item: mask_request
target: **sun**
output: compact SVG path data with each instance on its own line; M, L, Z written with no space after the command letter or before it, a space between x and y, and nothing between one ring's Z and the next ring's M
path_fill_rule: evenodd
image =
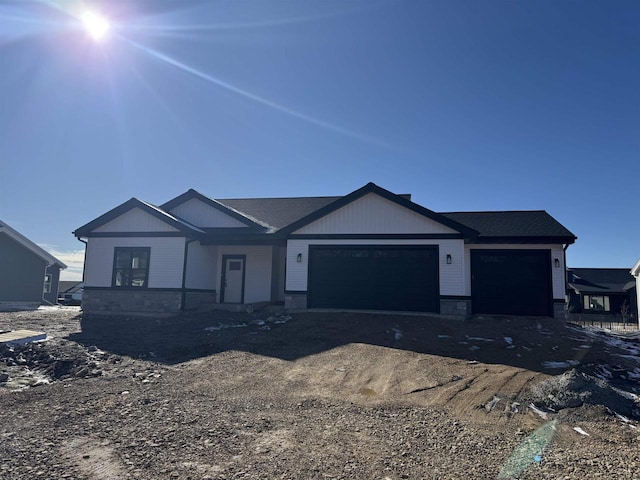
M110 24L107 18L103 15L99 13L91 11L85 11L80 18L86 31L97 43L105 39L110 29Z

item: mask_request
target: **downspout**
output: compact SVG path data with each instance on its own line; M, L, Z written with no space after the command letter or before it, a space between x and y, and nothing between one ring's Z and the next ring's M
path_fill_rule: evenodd
M85 278L86 258L87 258L86 251L88 244L88 242L79 237L76 238L85 245L85 254L83 260L82 283L83 282L84 283Z
M83 264L82 279L83 285L84 287L86 265L87 255L88 241L86 241L79 237L76 238L85 245L85 254L83 260ZM84 301L84 298L82 298L81 301L81 311L82 309L82 305ZM81 296L84 297L84 292L87 290L83 290L83 295Z
M565 288L565 320L568 321L569 319L569 313L570 313L569 309L570 305L569 306L570 300L569 295L567 292L567 273L566 252L570 244L568 243L563 246L563 263L564 267L563 278L563 284ZM579 301L582 301L581 297Z
M183 264L182 281L181 304L179 309L183 312L186 304L186 278L187 268L188 254L189 244L195 241L195 239L185 241L185 248Z

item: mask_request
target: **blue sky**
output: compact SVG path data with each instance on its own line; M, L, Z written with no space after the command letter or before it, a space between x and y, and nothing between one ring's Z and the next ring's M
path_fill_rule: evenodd
M396 193L413 193L413 200L435 211L545 209L580 238L567 252L569 266L630 267L640 256L640 86L640 1L527 1L385 0L373 1L242 0L54 1L4 0L0 5L0 219L77 267L83 247L70 232L133 196L158 205L192 187L214 198L345 194L371 181ZM112 29L102 42L92 40L77 17L86 8L100 11L111 20ZM62 278L80 275L75 267Z

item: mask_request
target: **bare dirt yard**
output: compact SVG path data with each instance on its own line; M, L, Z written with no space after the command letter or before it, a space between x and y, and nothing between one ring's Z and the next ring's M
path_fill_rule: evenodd
M0 314L0 330L33 329L48 332L48 341L12 347L0 346L0 478L5 479L444 479L593 479L640 479L640 338L580 329L550 319L488 317L459 322L434 317L325 312L287 313L241 313L215 312L187 315L176 319L144 318L83 318L79 309L66 307Z

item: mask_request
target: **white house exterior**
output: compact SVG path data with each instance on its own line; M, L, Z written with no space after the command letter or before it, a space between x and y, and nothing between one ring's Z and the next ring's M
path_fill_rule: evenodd
M192 190L158 207L133 198L73 232L86 246L83 309L89 313L142 312L174 313L207 305L228 304L280 303L289 308L344 308L431 312L459 316L481 313L562 316L565 303L565 249L577 238L544 211L512 212L474 212L436 213L410 201L408 195L396 195L371 183L343 197L328 197L214 200Z

